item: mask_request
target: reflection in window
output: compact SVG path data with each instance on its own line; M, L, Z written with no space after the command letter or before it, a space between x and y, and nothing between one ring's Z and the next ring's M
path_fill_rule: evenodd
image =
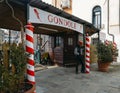
M93 8L93 15L92 22L95 27L100 29L101 27L101 7L99 6L97 6Z
M73 38L68 38L68 45L73 45Z

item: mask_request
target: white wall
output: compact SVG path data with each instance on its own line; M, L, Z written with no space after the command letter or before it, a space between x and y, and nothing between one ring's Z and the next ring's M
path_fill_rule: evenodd
M72 9L73 7L72 11L73 15L74 15L78 17L91 23L92 23L92 9L96 6L98 5L101 6L102 12L102 27L104 24L104 28L100 30L102 31L100 32L104 32L106 34L106 38L107 40L111 40L112 42L112 37L106 33L108 33L108 26L107 28L108 20L107 5L107 0L73 0ZM120 63L120 44L119 40L120 38L119 23L119 0L109 0L110 4L109 21L109 31L112 35L113 33L115 37L115 42L117 43L119 50L119 56L118 60Z
M52 4L52 0L41 0L44 2L49 3L47 4Z
M83 19L89 22L92 22L91 18L92 20L92 8L97 5L103 5L102 1L101 3L100 0L73 0L73 5L72 3L73 9L72 8L73 15L74 15L81 18L82 19Z

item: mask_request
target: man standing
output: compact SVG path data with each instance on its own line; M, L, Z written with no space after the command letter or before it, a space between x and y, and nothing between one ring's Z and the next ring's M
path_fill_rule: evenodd
M81 73L85 73L85 64L83 60L84 59L84 55L83 51L84 47L83 48L82 42L79 42L76 46L74 50L74 54L76 59L76 74L78 74L78 68L80 63L81 65Z

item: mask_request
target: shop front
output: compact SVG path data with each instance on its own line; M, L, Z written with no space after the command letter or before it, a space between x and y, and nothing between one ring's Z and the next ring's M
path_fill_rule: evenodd
M83 24L78 23L60 16L43 10L35 7L29 6L29 14L28 14L29 16L28 21L32 23L36 26L35 28L36 28L38 33L42 32L44 30L50 31L45 33L48 34L49 32L49 35L53 38L49 38L53 40L52 41L50 48L52 49L53 53L51 54L54 54L49 56L54 56L52 61L54 61L54 63L61 65L72 64L70 63L75 63L74 55L73 50L74 52L74 47L75 47L77 43L76 43L78 40L78 36L80 33L83 37L82 33L83 35ZM37 26L36 25L37 23Z
M92 24L85 21L79 18L69 14L57 8L45 3L40 0L29 0L29 2L27 2L27 0L12 0L9 2L13 7L16 17L19 18L22 23L23 27L24 26L29 22L34 26L34 34L40 34L49 35L51 40L51 47L54 57L53 56L53 61L58 64L65 65L70 64L74 64L74 59L75 61L73 50L74 52L74 47L75 47L78 41L82 41L85 48L85 36L87 32L90 35L94 34L99 32L99 30L95 28ZM6 17L11 14L8 7L6 9L2 10L3 16L1 17L0 18L1 22L0 23L0 27L3 28L11 29L19 31L21 30L21 26L20 23L11 17ZM5 8L1 6L1 9ZM7 14L4 12L8 11ZM3 20L2 22L3 18L4 16L4 22ZM10 21L7 21L8 20Z

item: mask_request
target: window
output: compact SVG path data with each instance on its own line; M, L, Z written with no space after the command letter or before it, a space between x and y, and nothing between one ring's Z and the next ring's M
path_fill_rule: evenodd
M101 27L101 7L99 6L95 6L93 9L93 14L92 12L93 17L92 18L92 22L95 27L100 29Z
M61 0L61 7L64 8L70 8L70 0Z
M73 45L73 38L68 38L68 45Z
M62 46L62 38L59 36L57 36L56 39L56 46Z

